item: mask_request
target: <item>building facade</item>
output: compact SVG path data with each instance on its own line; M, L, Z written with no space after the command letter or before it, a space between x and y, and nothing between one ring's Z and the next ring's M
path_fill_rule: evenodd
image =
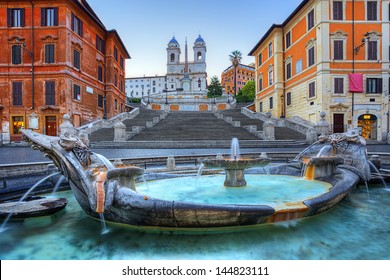
M222 72L221 77L221 84L224 89L226 94L234 94L234 82L236 79L236 84L237 92L242 89L242 88L247 82L255 79L255 69L254 65L249 65L239 64L235 70L234 66L232 65L230 66ZM235 71L236 69L236 78L235 75Z
M126 78L126 93L127 97L132 98L139 98L143 99L155 95L159 95L163 94L166 87L166 76L159 76L150 76L138 77Z
M320 121L320 112L326 112L326 121L330 123L332 132L343 132L352 127L358 127L366 139L384 141L389 130L389 15L389 0L304 0L282 24L273 24L248 55L256 57L256 112L272 112L274 117L289 117L298 116L314 123Z
M175 37L172 38L168 44L167 51L167 73L166 77L167 85L167 90L172 94L175 92L180 92L180 94L206 94L207 88L206 56L206 44L202 37L199 35L195 41L193 47L193 51L194 61L188 61L188 51L187 40L185 43L185 47L184 60L181 59L181 49L179 44Z
M76 127L97 118L110 117L125 111L126 98L125 91L125 60L131 58L116 30L107 30L103 24L85 0L27 1L3 1L0 7L0 39L3 44L0 50L0 115L2 123L1 130L4 142L21 140L20 128L25 127L47 135L57 135L63 114L69 114Z

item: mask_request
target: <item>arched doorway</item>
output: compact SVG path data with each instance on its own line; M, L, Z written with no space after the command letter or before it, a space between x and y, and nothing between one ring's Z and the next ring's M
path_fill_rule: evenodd
M358 127L362 129L361 130L362 136L366 139L377 139L377 118L375 115L369 114L365 114L358 117Z

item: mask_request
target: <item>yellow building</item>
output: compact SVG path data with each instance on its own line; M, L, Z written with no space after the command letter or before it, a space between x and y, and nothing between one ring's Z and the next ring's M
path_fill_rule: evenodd
M314 123L318 122L322 111L326 112L326 121L331 124L332 133L343 132L352 127L359 127L366 139L384 141L389 130L388 110L389 96L389 0L377 0L373 1L363 0L304 0L282 24L273 24L248 55L256 57L255 79L256 83L256 99L255 103L257 112L271 112L274 117L292 117L297 116ZM357 88L352 88L350 79L352 79Z

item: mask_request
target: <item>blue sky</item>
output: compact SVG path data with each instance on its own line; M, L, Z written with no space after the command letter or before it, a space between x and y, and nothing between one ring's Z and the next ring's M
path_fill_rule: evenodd
M133 77L148 75L166 75L166 50L167 44L174 34L182 48L182 59L184 59L184 48L185 40L187 36L189 47L189 60L193 59L192 45L200 33L207 45L207 52L206 56L208 77L219 76L230 64L229 55L233 50L240 50L243 54L242 63L247 64L254 62L254 58L246 56L249 52L270 27L274 23L282 23L294 10L302 0L244 0L237 1L231 0L198 0L194 1L176 0L113 0L109 1L101 0L88 0L88 2L105 25L107 29L117 29L132 58L126 62L126 77Z

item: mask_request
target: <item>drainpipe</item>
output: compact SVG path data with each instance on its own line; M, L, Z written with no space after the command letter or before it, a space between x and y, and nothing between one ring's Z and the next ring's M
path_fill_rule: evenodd
M106 60L107 52L106 43L104 45L105 48L104 53L104 88L103 106L103 119L106 120L107 118L107 103L106 98L107 98L106 94L107 86L107 66L106 68L107 58ZM107 41L107 35L106 37L106 41Z
M283 64L283 87L282 106L282 112L280 118L286 118L286 73L285 54L286 49L285 48L285 38L284 25L282 28L282 50L283 56L282 54ZM291 70L292 72L292 69Z
M355 71L355 49L354 45L355 35L355 0L352 0L352 72L354 75ZM353 124L354 112L354 92L352 92L352 97L351 116L352 116L351 123L352 121L351 125L354 126Z
M31 55L31 59L32 67L31 65L32 77L32 107L30 108L34 109L35 107L35 82L34 65L35 61L34 60L34 49L35 45L34 40L34 5L32 0L30 1L31 5L31 32L32 48Z

